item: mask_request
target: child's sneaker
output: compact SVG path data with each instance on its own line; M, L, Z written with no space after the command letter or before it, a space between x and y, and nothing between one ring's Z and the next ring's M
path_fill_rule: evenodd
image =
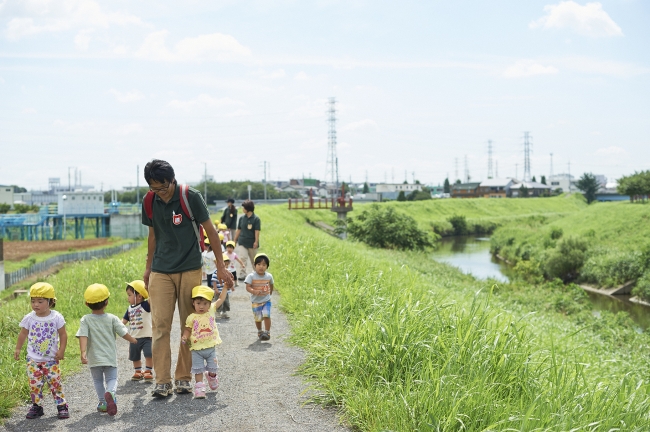
M35 419L40 417L44 415L43 407L39 406L40 405L33 404L26 416L27 419Z
M117 411L116 398L113 392L106 392L104 396L106 401L107 412L109 416L113 416L116 415Z
M212 390L217 390L219 386L219 383L218 376L215 372L213 377L210 373L206 373L207 380L210 388Z
M194 398L197 399L204 399L206 396L205 384L201 382L200 383L196 383L194 387Z
M57 405L58 414L57 415L58 419L68 419L69 417L69 411L68 406L67 404Z
M100 402L99 404L98 402L97 408L96 408L98 412L102 413L106 413L107 411L107 406L106 402Z
M142 371L138 370L136 370L131 378L132 381L139 381L143 379L144 377L144 375Z
M155 378L154 377L152 373L151 370L146 370L142 373L144 381L151 381Z
M260 337L259 335L260 340L265 341L271 340L270 339L270 332L268 331L262 331Z

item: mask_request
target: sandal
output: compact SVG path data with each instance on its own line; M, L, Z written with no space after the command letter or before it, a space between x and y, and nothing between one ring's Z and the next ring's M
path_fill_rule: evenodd
M270 338L270 332L268 331L262 331L262 335L260 336L260 340L264 341L268 341Z
M260 330L258 332L258 338L261 339L262 339L262 334L263 336L264 331Z

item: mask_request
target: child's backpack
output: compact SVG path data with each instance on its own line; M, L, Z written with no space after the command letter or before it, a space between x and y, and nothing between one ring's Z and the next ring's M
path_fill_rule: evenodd
M180 189L180 202L183 213L190 219L198 241L201 253L207 249L204 242L204 228L195 220L188 200L189 186L184 184L177 185ZM148 191L143 200L145 212L149 219L153 219L153 202L156 194L152 191Z

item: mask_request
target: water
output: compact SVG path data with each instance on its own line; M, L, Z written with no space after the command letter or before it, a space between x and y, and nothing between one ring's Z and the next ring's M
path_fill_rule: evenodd
M448 263L479 279L492 278L504 282L508 282L513 271L508 265L492 256L490 252L490 238L467 236L442 239L433 257L436 261ZM650 329L650 308L629 301L630 296L621 296L611 297L596 293L587 292L595 311L606 310L612 312L626 311L631 317L642 329Z

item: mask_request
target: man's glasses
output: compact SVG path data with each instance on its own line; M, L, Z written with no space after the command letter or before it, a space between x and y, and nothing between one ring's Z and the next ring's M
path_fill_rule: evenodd
M162 193L166 191L169 187L171 183L168 183L168 184L159 188L154 188L150 187L149 190L155 193Z

